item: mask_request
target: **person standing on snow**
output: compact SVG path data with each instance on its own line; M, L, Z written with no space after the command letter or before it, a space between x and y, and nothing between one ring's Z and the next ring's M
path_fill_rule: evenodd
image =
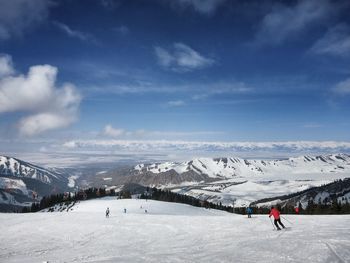
M284 229L285 227L282 223L280 217L280 212L277 208L271 207L271 211L270 212L269 217L273 216L274 218L274 223L277 229L277 230L281 230L281 229L278 224L279 223Z
M109 216L110 210L109 212L109 207L107 207L106 212L106 218L110 217Z
M249 219L250 217L251 219L251 216L252 212L253 212L251 207L247 207L246 211Z
M299 214L299 207L295 207L295 213L298 214Z

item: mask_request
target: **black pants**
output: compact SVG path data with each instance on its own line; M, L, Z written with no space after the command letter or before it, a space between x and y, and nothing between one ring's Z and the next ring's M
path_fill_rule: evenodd
M274 223L278 230L279 228L280 230L279 224L278 226L278 222L284 229L285 227L282 223L279 217L279 219L278 219L274 219Z

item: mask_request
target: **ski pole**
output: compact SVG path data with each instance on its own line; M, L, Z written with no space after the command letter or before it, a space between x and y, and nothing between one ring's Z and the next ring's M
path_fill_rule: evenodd
M282 215L281 217L288 222L293 225L293 223L284 217Z
M272 221L271 217L269 217L271 223L273 227L273 230L275 230L275 227Z

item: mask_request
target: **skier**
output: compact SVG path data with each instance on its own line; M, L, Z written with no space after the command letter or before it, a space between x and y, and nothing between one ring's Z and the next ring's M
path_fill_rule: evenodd
M249 219L250 217L251 219L252 209L253 208L247 207L246 211Z
M124 209L124 213L128 212L127 211L125 207Z
M277 230L281 230L281 229L278 224L279 223L284 229L285 227L282 223L280 217L280 212L277 208L271 207L271 211L270 212L269 217L273 216L274 218L274 223L277 229Z
M109 216L109 212L110 213L109 207L107 207L106 212L106 218L110 217Z
M295 213L298 214L299 214L299 207L295 207Z

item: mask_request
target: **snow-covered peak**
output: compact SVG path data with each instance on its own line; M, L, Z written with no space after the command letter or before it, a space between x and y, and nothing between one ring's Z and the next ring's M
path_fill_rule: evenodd
M133 169L139 173L150 172L154 174L164 173L172 170L179 174L191 171L200 174L204 174L212 178L232 178L238 176L261 176L265 174L278 174L289 173L296 174L301 173L305 174L318 173L334 173L350 171L350 156L346 154L332 154L330 155L308 156L302 156L281 160L250 160L238 158L199 158L184 162L169 162L149 164L140 164L135 166Z
M51 180L49 176L57 177L56 175L48 170L36 166L16 159L11 157L1 156L0 157L0 175L14 176L19 177L27 177L40 180L41 181L47 183L51 183Z
M51 168L45 168L11 157L4 156L0 156L0 176L11 176L23 178L22 177L38 180L46 184L54 184L58 182L64 182L64 183L68 182L67 176L67 172L61 169Z

